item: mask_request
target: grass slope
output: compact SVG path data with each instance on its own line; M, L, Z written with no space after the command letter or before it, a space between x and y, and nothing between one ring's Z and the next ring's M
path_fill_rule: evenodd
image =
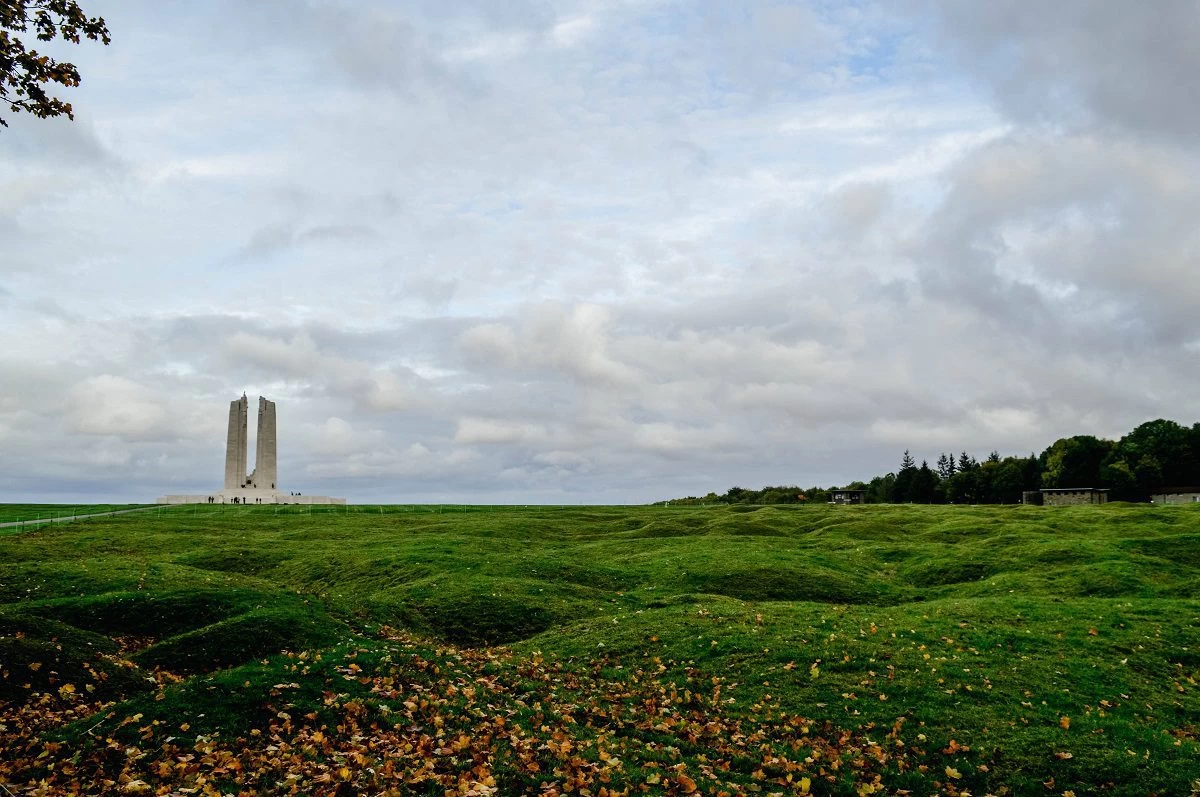
M35 521L47 521L58 518L74 518L79 516L140 508L148 505L128 504L79 504L73 505L51 504L0 504L0 524ZM0 533L4 533L7 529L0 529Z
M1195 508L1112 505L1101 507L436 508L385 508L277 513L274 507L177 507L0 537L0 783L90 791L194 788L212 793L537 793L648 793L1189 794L1199 788L1200 514Z

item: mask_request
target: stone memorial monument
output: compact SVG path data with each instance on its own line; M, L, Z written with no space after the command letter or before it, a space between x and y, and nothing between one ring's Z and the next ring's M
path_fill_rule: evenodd
M284 493L278 489L276 403L259 396L254 470L247 474L248 448L248 398L244 393L242 397L231 402L229 411L224 479L224 487L219 491L205 495L169 495L158 498L158 504L208 503L231 504L346 504L345 499L325 496L312 496L295 493Z

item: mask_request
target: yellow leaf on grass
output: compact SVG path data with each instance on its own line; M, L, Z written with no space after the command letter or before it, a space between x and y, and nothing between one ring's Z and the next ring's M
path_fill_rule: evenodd
M1071 721L1068 716L1062 716L1059 722L1060 726L1065 730L1069 729Z
M948 766L945 768L945 772L948 777L952 779L957 779L961 777L961 773L957 770L952 767Z
M799 787L801 794L809 794L811 787L811 779L808 777L802 777L799 782Z

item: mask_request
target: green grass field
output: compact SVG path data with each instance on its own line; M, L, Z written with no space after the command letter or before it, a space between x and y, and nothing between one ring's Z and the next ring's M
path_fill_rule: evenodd
M1115 504L1080 508L895 506L658 508L350 507L179 507L41 528L0 537L0 781L13 793L43 793L294 794L1088 794L1189 795L1200 791L1200 512L1195 508Z
M58 518L72 518L81 515L95 514L137 508L146 505L82 504L73 505L17 504L0 504L0 524L28 521L47 520Z

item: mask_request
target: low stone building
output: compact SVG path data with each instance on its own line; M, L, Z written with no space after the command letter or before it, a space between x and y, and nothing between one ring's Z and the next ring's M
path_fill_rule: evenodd
M1189 486L1187 487L1163 487L1151 495L1151 502L1157 504L1167 504L1165 505L1200 503L1200 486Z
M845 490L835 490L830 493L829 503L833 504L848 505L865 504L865 490L855 490L847 489Z
M1102 504L1107 503L1109 490L1104 488L1090 488L1075 487L1071 488L1044 488L1040 490L1043 505L1050 506L1082 505L1089 504Z

